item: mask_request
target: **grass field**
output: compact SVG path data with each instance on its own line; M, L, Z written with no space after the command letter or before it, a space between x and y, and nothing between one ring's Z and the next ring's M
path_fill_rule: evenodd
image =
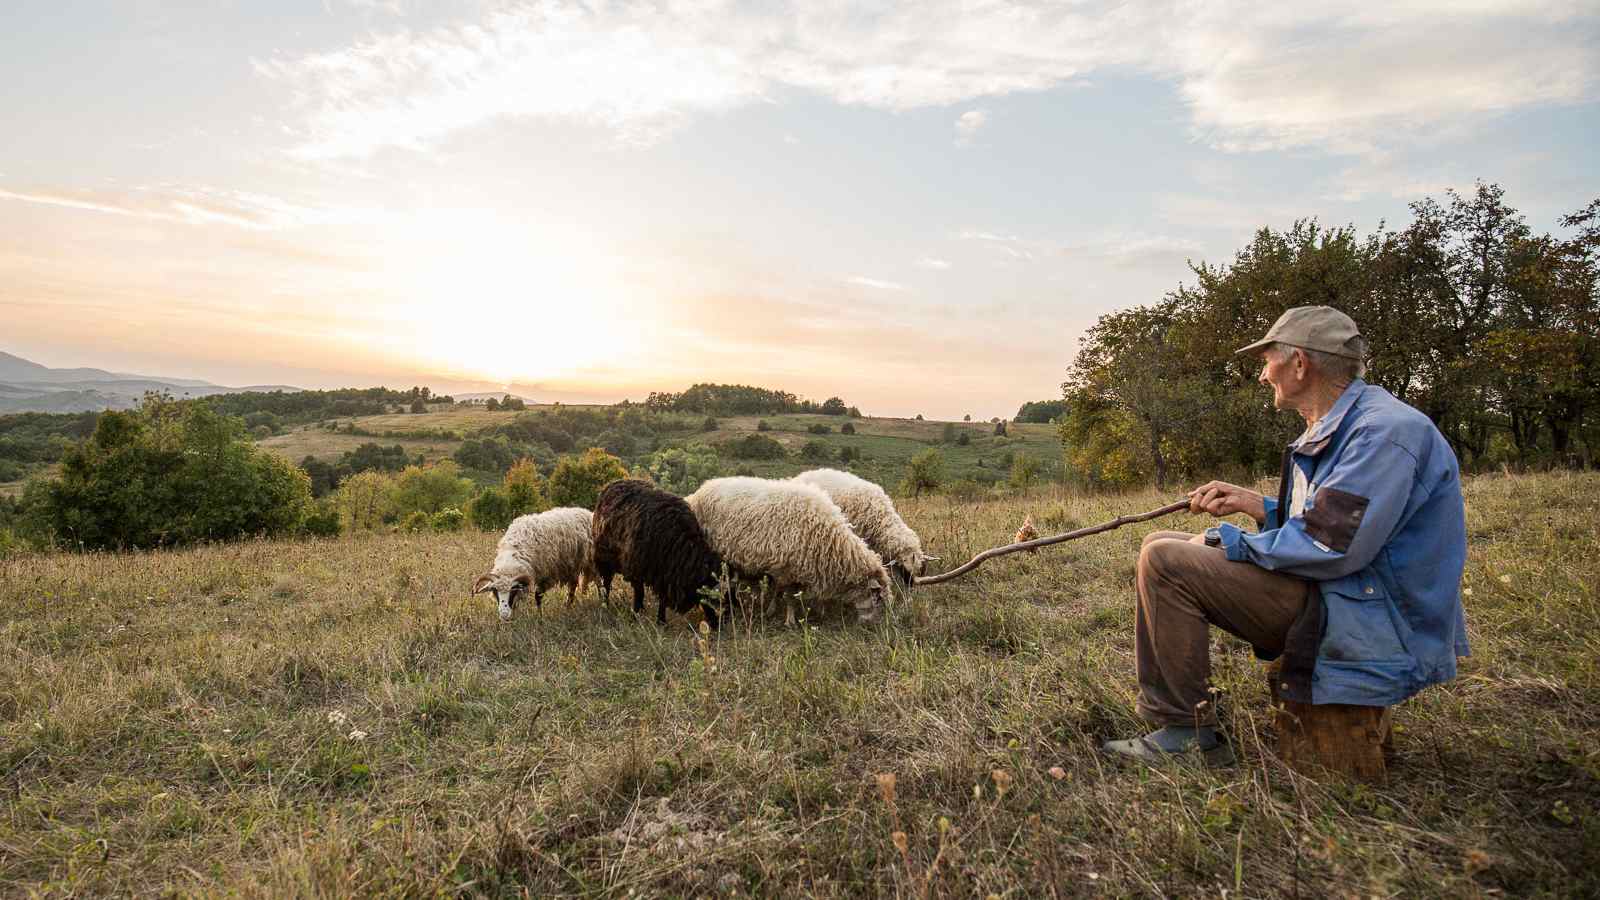
M1600 475L1480 476L1467 485L1471 551L1465 587L1474 651L1457 680L1400 706L1390 784L1375 788L1290 774L1266 750L1266 701L1258 662L1231 638L1216 640L1216 679L1242 764L1229 771L1120 768L1095 750L1104 738L1134 734L1130 577L1140 536L1155 527L1201 527L1185 516L1122 529L1041 553L995 559L964 580L923 590L881 627L824 620L794 628L739 618L703 645L683 618L662 627L583 599L498 624L489 603L465 596L470 579L488 565L496 535L477 533L261 543L143 554L22 556L0 564L0 894L17 895L752 896L1593 896L1600 891L1600 500ZM1008 539L1026 512L1048 533L1158 506L1169 498L1151 492L1097 497L1047 492L971 505L937 498L903 502L903 512L946 566Z
M849 419L824 414L724 417L715 432L672 432L664 436L663 446L681 446L695 442L717 445L753 434L764 419L772 429L765 434L782 443L790 456L780 460L725 460L728 474L745 467L762 477L786 477L821 464L801 458L798 453L810 440L822 440L836 456L844 446L861 451L864 459L851 467L855 472L894 489L905 477L912 456L934 446L944 455L946 482L1004 480L1011 474L1007 454L1028 456L1040 462L1039 480L1061 480L1062 457L1059 436L1053 425L1008 423L1008 435L995 437L991 423L953 423L958 434L967 433L969 444L942 443L945 422L886 418ZM397 414L339 419L375 436L333 433L317 425L306 426L259 441L260 446L296 463L308 456L331 462L364 443L399 444L430 462L451 456L462 442L443 439L417 439L385 436L428 430L453 431L469 436L482 428L511 421L518 413L454 408L419 414ZM814 423L831 427L831 433L819 435L807 431ZM858 430L856 435L842 435L838 429L848 420Z

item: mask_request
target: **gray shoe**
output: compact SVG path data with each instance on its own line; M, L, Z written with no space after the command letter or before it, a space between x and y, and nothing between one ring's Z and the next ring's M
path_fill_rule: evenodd
M1229 743L1220 737L1211 748L1202 748L1198 741L1190 740L1173 749L1167 749L1155 740L1159 732L1147 736L1126 740L1110 740L1101 745L1103 752L1117 759L1129 759L1156 766L1172 763L1197 762L1208 768L1222 768L1234 766L1236 757Z

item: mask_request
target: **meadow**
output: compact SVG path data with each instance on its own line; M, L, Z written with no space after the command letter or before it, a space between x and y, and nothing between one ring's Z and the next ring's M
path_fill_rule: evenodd
M822 441L836 460L842 448L852 448L863 455L851 470L892 488L903 480L914 455L936 446L943 456L945 481L1004 481L1009 477L1014 456L1028 456L1039 463L1038 480L1060 480L1062 473L1060 438L1055 425L1007 422L1007 435L995 435L991 422L958 422L872 417L857 418L812 414L718 417L718 430L673 432L663 435L662 447L680 447L699 442L716 446L755 434L761 421L768 425L767 435L782 444L788 456L774 460L725 460L728 473L742 468L762 477L787 477L818 465L799 455L809 441ZM330 421L357 428L358 434L329 431L323 421L260 440L259 446L297 464L308 455L330 463L364 443L398 444L431 462L451 456L461 445L462 440L412 437L423 432L455 433L466 437L513 420L519 412L437 407L427 413L350 417ZM966 444L943 441L946 423L967 438ZM809 431L812 425L826 425L830 432L818 435ZM839 432L847 421L858 431L852 435ZM529 406L529 410L550 409L546 406Z
M0 561L0 886L5 895L511 896L1594 896L1600 889L1600 498L1600 474L1480 475L1467 483L1470 552L1464 596L1474 651L1456 680L1401 705L1387 786L1298 776L1273 758L1261 666L1241 643L1219 636L1213 655L1224 720L1242 759L1233 770L1143 769L1107 761L1098 743L1141 731L1132 711L1132 568L1141 536L1154 528L1201 528L1181 515L994 562L953 583L923 589L871 628L819 614L795 627L735 612L720 635L701 637L689 619L644 617L559 595L503 626L467 585L489 562L497 535L479 532L260 542L147 553L22 555ZM1052 487L970 503L936 495L899 504L945 567L1009 539L1026 513L1048 534L1156 507L1172 498L1152 491L1090 497Z

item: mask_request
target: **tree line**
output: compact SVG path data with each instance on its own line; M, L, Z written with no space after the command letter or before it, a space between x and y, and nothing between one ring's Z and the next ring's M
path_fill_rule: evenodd
M1409 225L1360 235L1353 226L1324 227L1314 219L1298 220L1285 231L1263 228L1226 265L1190 264L1196 282L1179 286L1158 302L1103 315L1081 340L1079 352L1062 387L1066 410L1060 428L1068 462L1092 482L1129 483L1228 472L1275 473L1284 444L1304 427L1297 415L1273 411L1270 395L1256 383L1260 363L1232 352L1259 338L1285 309L1305 305L1330 305L1352 316L1369 342L1368 379L1431 417L1467 470L1498 466L1593 466L1600 450L1600 199L1560 219L1561 234L1536 233L1506 200L1501 186L1479 182L1471 192L1413 202Z
M643 404L647 410L694 413L717 416L780 414L807 414L846 415L859 418L862 414L858 408L847 406L840 397L831 397L821 403L802 399L790 392L743 385L699 383L680 393L650 392Z

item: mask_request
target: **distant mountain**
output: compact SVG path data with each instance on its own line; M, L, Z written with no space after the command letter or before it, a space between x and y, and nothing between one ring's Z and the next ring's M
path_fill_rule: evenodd
M167 392L176 397L195 397L234 392L297 391L301 389L285 385L240 387L225 387L200 380L118 373L92 368L53 369L4 352L0 352L0 413L32 411L41 412L74 412L133 408L147 391Z
M511 392L476 392L472 393L450 393L451 398L458 402L486 401L491 398L498 400L502 400L508 396L517 399L521 399L527 404L534 404L534 399Z

